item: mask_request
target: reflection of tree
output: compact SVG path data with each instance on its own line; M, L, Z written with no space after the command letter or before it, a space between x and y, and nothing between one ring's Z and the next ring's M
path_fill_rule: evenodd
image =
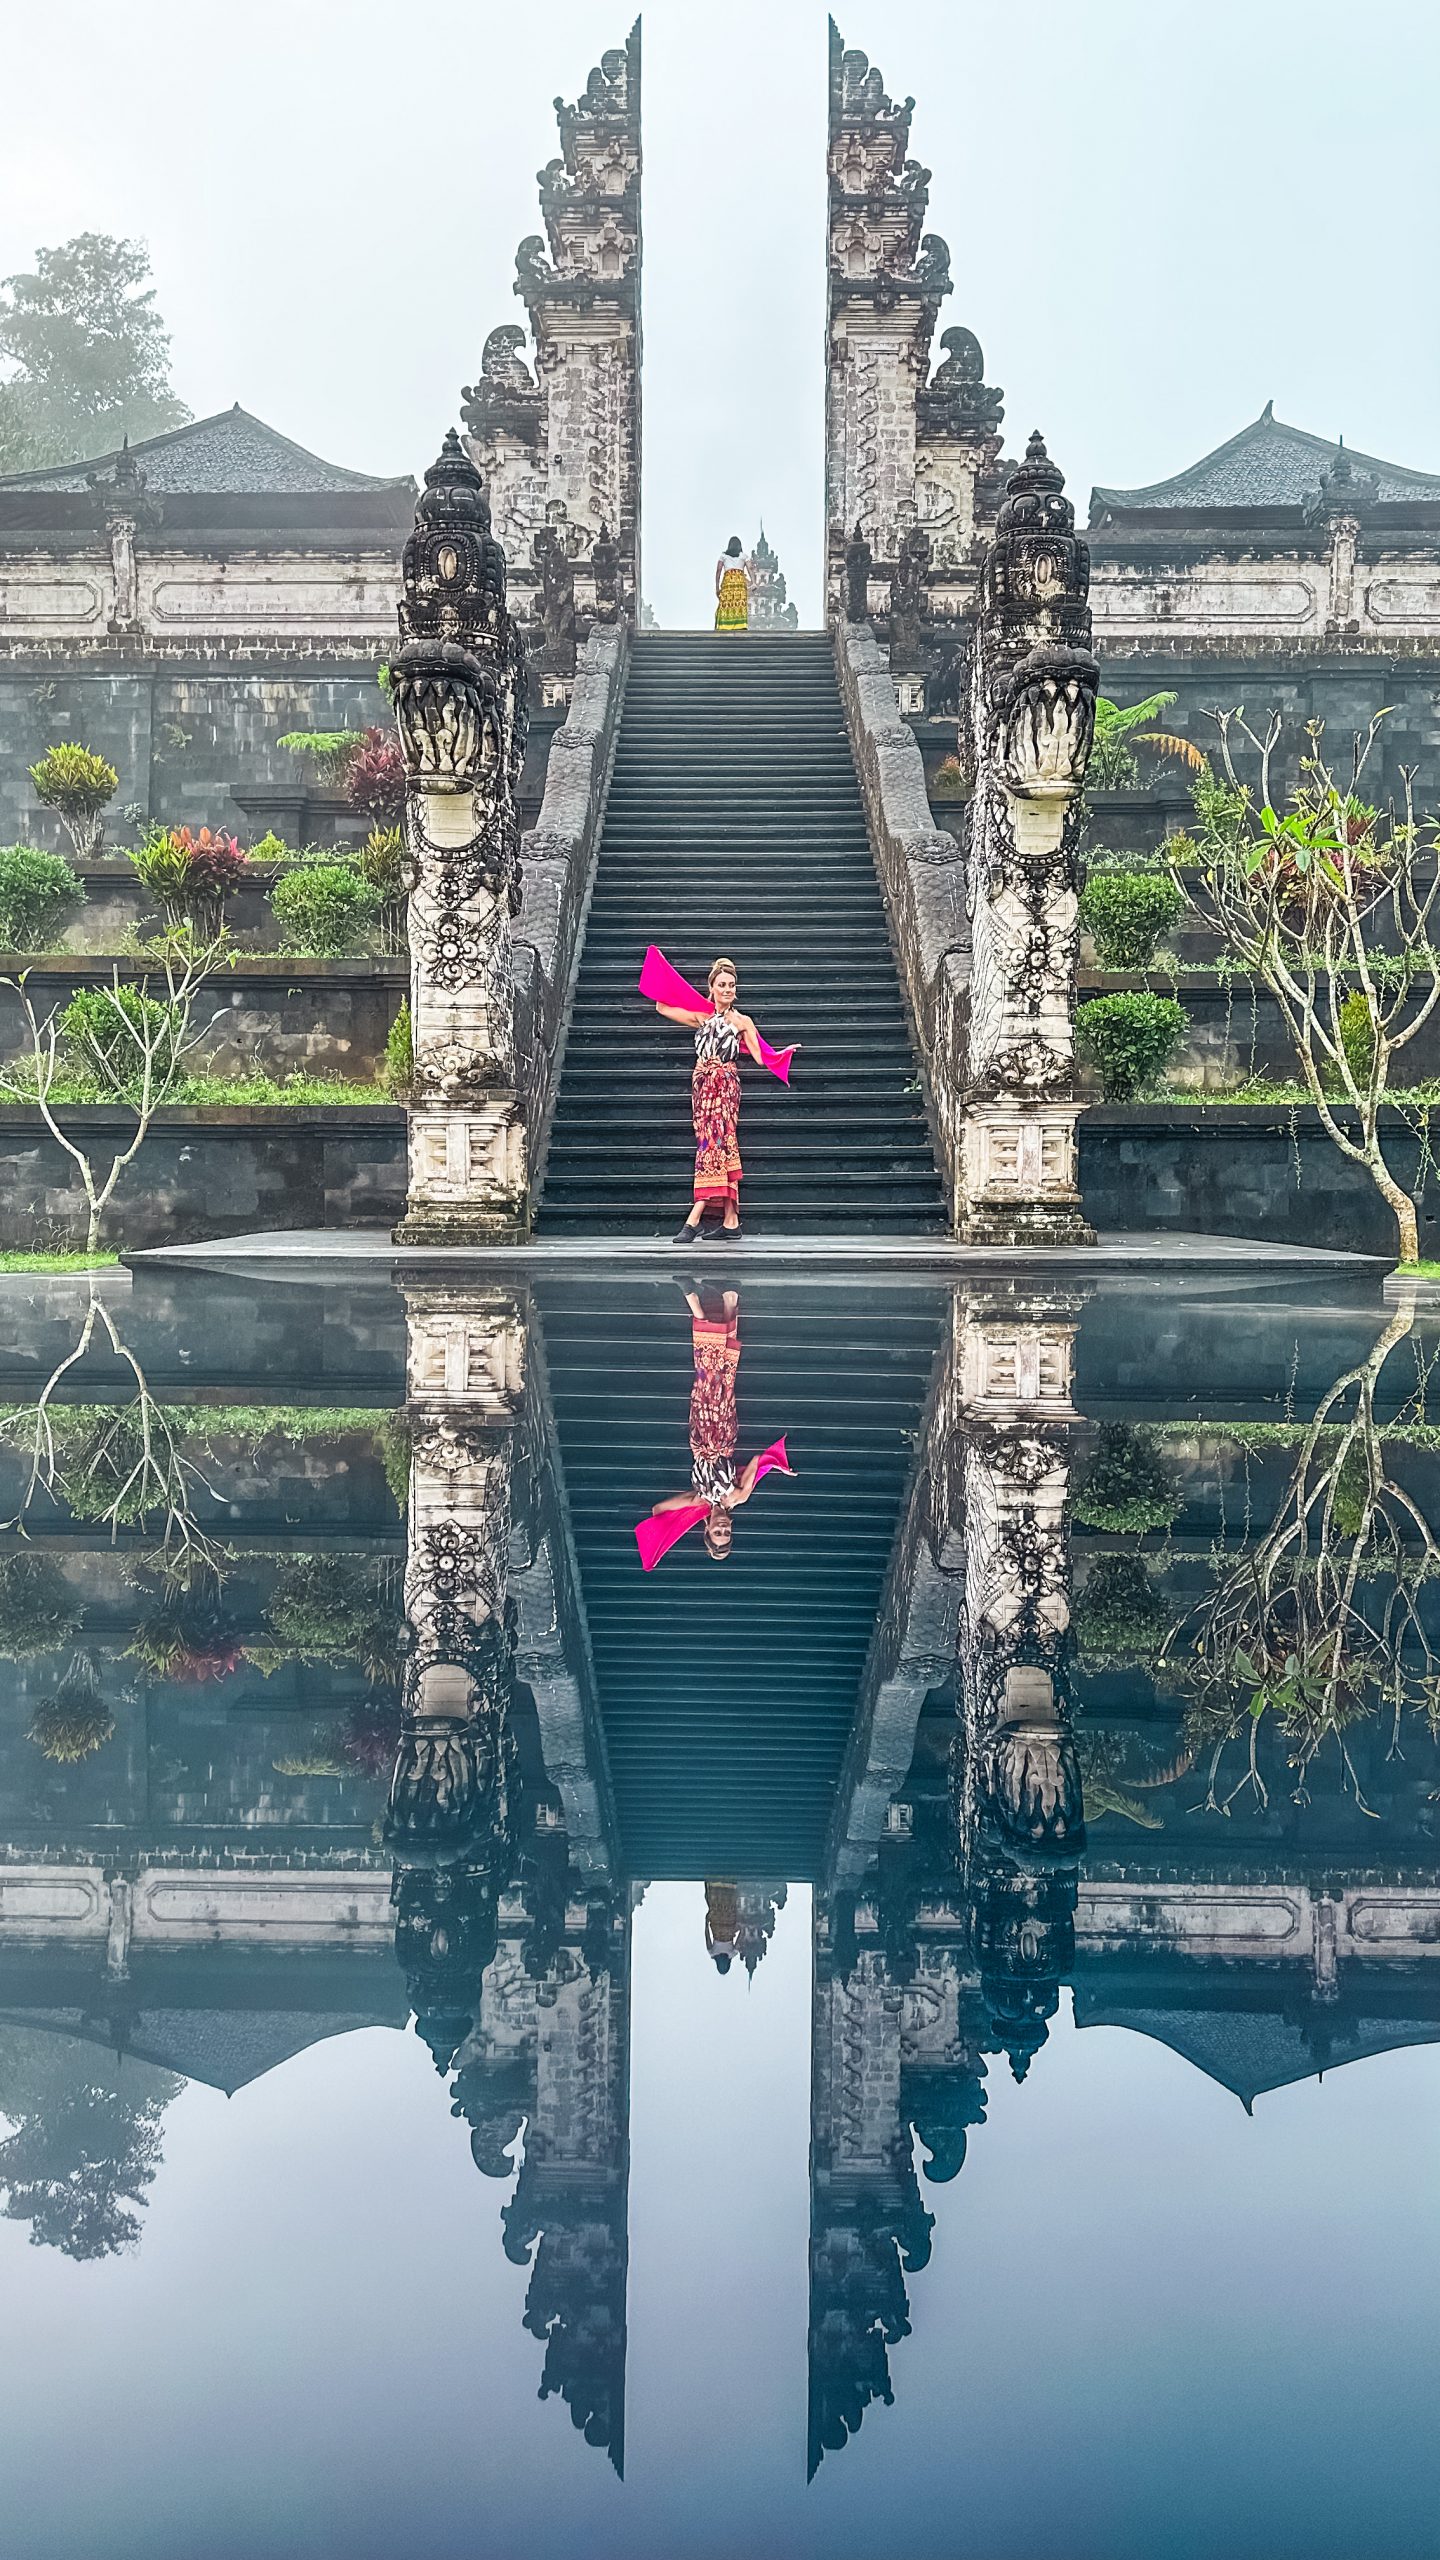
M123 1340L93 1278L77 1342L43 1385L28 1424L29 1473L17 1512L5 1526L23 1531L38 1493L64 1501L74 1517L107 1527L113 1539L121 1527L145 1522L156 1537L154 1564L170 1580L187 1588L197 1581L219 1582L224 1552L198 1527L192 1509L194 1490L205 1481L185 1453L164 1408L151 1391L139 1361ZM87 1426L78 1441L61 1428L54 1400L64 1378L84 1360L98 1336L104 1338L133 1381L134 1396Z
M56 2247L75 2260L97 2260L133 2246L140 2234L140 2213L162 2158L162 2115L185 2084L169 2073L67 2038L17 2028L0 2036L0 2110L13 2128L0 2142L0 2209L7 2219L29 2222L32 2245Z
M1395 1346L1412 1330L1413 1308L1400 1307L1364 1359L1334 1381L1309 1426L1270 1526L1234 1563L1222 1564L1211 1592L1171 1633L1166 1662L1190 1700L1188 1732L1198 1751L1209 1749L1205 1805L1224 1811L1247 1788L1263 1807L1269 1794L1258 1756L1266 1723L1279 1731L1300 1803L1307 1798L1306 1774L1317 1753L1332 1739L1338 1747L1347 1784L1361 1810L1369 1812L1345 1734L1356 1723L1388 1710L1395 1750L1407 1711L1440 1716L1440 1664L1421 1616L1420 1587L1440 1566L1440 1547L1424 1514L1387 1467L1385 1433L1375 1416L1376 1387ZM1222 1778L1227 1751L1243 1741L1243 1766L1232 1782Z

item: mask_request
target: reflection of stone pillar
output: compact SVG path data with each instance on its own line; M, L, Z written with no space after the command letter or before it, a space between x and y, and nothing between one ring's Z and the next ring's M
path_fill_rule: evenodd
M491 536L489 511L479 477L452 431L429 473L404 556L400 649L391 666L393 696L406 765L413 1068L407 1209L396 1240L449 1245L521 1235L529 1228L528 1166L515 1037L511 919L519 902L517 794L526 733L524 652L506 607L506 556Z
M1094 1241L1079 1207L1072 1027L1078 935L1076 840L1079 794L1090 752L1098 671L1090 649L1089 560L1058 472L1036 434L1022 466L1012 474L982 575L971 712L976 778L970 833L968 882L973 951L964 1082L965 1117L956 1209L959 1228L971 1241L1052 1243Z
M972 1301L957 1312L962 1328L957 1416L964 1434L965 1602L961 1621L955 1774L959 1840L972 1900L975 1950L997 2040L1021 2077L1058 1999L1058 1985L1072 1954L1077 1861L1084 1846L1083 1800L1067 1690L1072 1568L1067 1511L1075 1313L1046 1298L1028 1299L1022 1287L1007 1298Z
M495 1942L495 1906L508 1851L510 1778L507 1718L512 1671L506 1604L513 1437L524 1381L525 1321L518 1300L502 1291L440 1285L408 1291L410 1462L405 1600L408 1639L401 1723L385 1836L394 1856L398 1945L424 2035L445 2069L472 2018Z

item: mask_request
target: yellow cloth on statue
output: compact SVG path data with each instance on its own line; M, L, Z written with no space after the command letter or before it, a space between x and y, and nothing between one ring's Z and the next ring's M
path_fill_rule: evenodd
M720 584L715 619L716 630L746 630L748 623L748 582L744 568L737 567L725 570Z

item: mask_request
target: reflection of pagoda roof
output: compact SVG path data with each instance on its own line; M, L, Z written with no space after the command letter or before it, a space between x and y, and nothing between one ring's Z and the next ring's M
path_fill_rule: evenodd
M0 1971L0 2025L38 2029L130 2055L230 2095L313 2045L368 2026L403 2028L408 2014L403 1984L390 1949L239 1951L220 1945L139 1954L127 1980L106 1978L95 1951L8 1947Z
M231 2095L306 2048L363 2026L396 2023L393 2019L359 2017L343 2013L316 2014L294 2011L245 2012L228 2009L144 2010L126 2016L124 2046L125 2055ZM0 2029L7 2023L73 2037L113 2051L113 2036L80 2011L29 2012L17 2017L0 2011Z
M1242 1986L1198 1985L1196 1998L1186 2001L1171 1984L1169 1998L1120 1993L1120 1986L1092 1985L1081 1979L1074 1988L1076 2026L1122 2028L1158 2041L1239 2098L1248 2111L1261 2095L1384 2052L1440 2042L1440 1982L1346 1985L1335 2002L1263 2007L1255 1995L1247 2002ZM1391 2007L1385 1992L1397 1994Z

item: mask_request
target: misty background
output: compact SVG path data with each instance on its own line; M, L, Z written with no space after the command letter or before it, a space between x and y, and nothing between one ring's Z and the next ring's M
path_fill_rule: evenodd
M1007 449L1041 424L1084 518L1093 482L1132 485L1170 474L1233 433L1273 397L1279 417L1402 463L1440 470L1433 277L1440 248L1433 114L1440 36L1427 0L1216 0L1160 16L1143 0L1092 0L1084 11L1000 12L971 0L845 0L841 31L878 63L892 96L916 95L911 150L933 171L929 223L950 242L956 286L939 323L973 326L1007 398ZM162 0L59 0L23 9L8 0L3 54L12 109L0 171L0 275L84 229L146 239L179 394L200 417L236 401L333 462L378 473L420 472L433 457L493 325L524 316L512 292L516 242L540 226L534 172L557 151L552 97L576 95L600 51L625 39L629 0L549 0L542 11L482 6L406 15L377 0L253 0L238 14ZM806 623L820 619L826 12L819 0L729 0L722 17L687 0L654 0L644 9L644 591L665 624L709 620L714 554L732 530L753 542L762 514Z

